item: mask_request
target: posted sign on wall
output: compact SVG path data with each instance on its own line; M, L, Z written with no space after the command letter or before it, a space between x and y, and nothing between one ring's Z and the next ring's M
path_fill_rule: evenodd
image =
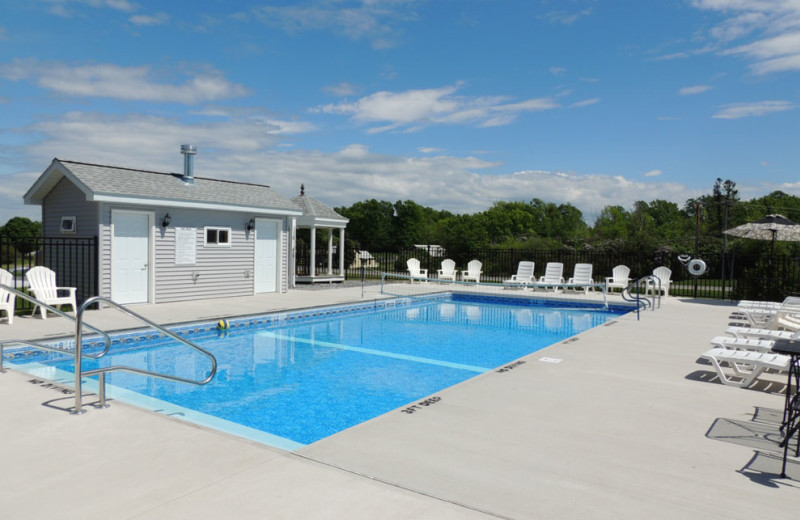
M175 264L179 265L186 264L195 264L196 260L197 228L175 227Z

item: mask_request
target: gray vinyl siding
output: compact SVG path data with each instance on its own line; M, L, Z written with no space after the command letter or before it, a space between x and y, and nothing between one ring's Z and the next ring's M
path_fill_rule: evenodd
M171 222L169 227L162 230L160 222L167 210L159 208L113 205L103 204L102 209L100 279L100 294L111 297L111 210L155 211L154 254L154 303L158 303L222 297L251 296L255 293L254 284L255 238L253 233L244 231L251 214L175 209L170 209ZM196 264L175 264L175 231L177 227L195 228L196 244ZM281 222L278 257L281 262L277 283L278 292L287 292L289 278L287 218L278 218ZM231 228L231 247L205 247L204 230L205 226Z
M245 225L251 216L243 214L178 209L169 211L173 221L165 231L157 225L155 245L155 303L219 297L248 296L254 293L253 265L254 261L254 234L245 232ZM188 265L175 263L175 231L177 227L194 228L196 239L196 264ZM231 245L227 247L205 246L205 226L229 228Z
M153 303L223 297L254 295L255 234L245 231L246 222L253 216L248 213L223 212L90 202L85 200L85 195L68 180L62 179L48 195L43 206L43 218L46 236L60 236L61 216L76 216L76 236L99 236L98 251L98 295L111 297L112 277L111 261L112 233L112 210L155 212L153 278L154 282ZM276 287L279 292L286 292L291 282L289 269L291 265L290 250L291 219L276 217L279 222L278 258L280 263ZM196 263L192 265L175 265L175 231L176 227L196 228ZM231 247L204 247L204 230L206 226L231 228ZM166 212L171 214L171 225L163 231L159 224Z
M43 201L43 231L45 237L89 237L97 235L98 223L97 203L87 201L85 195L72 183L66 179L62 179L48 194ZM76 234L64 234L60 233L61 219L67 216L76 216Z

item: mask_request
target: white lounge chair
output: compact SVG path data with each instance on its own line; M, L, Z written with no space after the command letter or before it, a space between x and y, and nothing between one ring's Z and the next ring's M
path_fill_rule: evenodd
M558 284L562 284L565 283L563 276L563 263L557 262L548 262L546 266L545 274L539 279L538 284L546 290L547 288L552 287L555 292L559 292Z
M582 288L586 295L590 289L594 292L594 286L589 284L594 284L592 276L593 266L592 264L582 263L577 263L574 267L573 277L566 282L569 284L575 284L571 289L576 291Z
M767 310L790 309L792 308L800 310L800 297L794 297L790 296L785 298L782 302L766 301L742 300L738 302L737 307L744 309L762 309Z
M774 344L774 340L751 338L739 338L728 336L716 336L710 340L711 344L718 347L733 350L746 350L760 352L770 352Z
M441 269L437 270L437 278L440 280L447 280L456 281L457 273L455 260L454 262L452 259L444 259L441 264Z
M36 299L50 306L58 308L63 305L71 305L73 313L77 311L76 298L75 294L76 292L76 287L58 287L56 283L56 273L50 269L42 266L36 266L27 271L25 275L28 284ZM35 305L32 315L35 315L36 309L39 308L41 313L42 319L46 319L47 315L46 309L39 305Z
M0 288L0 311L5 311L7 315L8 325L12 324L14 316L16 295L9 291ZM0 269L0 284L10 287L14 287L14 278L12 274L4 269Z
M630 268L624 265L618 265L612 269L612 276L606 278L606 286L609 291L616 289L624 290L630 284Z
M800 309L786 308L775 309L749 308L738 307L732 318L744 320L752 327L770 329L779 329L796 330L800 329Z
M658 280L654 280L648 279L646 289L647 294L651 293L655 295L656 292L663 292L665 297L668 297L671 280L672 271L667 267L661 266L653 269L653 274Z
M474 280L476 283L480 281L480 277L482 273L482 262L476 259L470 261L467 265L467 270L462 271L462 281Z
M534 280L534 271L535 263L531 261L521 261L518 265L518 269L516 274L512 275L510 279L505 280L502 282L505 287L520 286L525 290L528 284L532 283Z
M701 356L710 361L715 368L721 381L727 385L745 388L753 384L762 373L769 369L784 371L788 370L790 362L790 357L785 355L741 350L732 350L718 347L710 350ZM728 369L723 368L723 363L727 365Z
M726 329L726 334L739 338L772 339L800 339L800 330L781 330L763 327L735 326L731 326Z

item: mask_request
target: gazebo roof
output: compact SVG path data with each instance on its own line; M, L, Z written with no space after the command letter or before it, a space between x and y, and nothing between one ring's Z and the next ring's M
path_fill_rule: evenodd
M305 190L304 185L301 185L301 194L291 200L303 211L303 216L297 218L297 225L301 227L314 227L345 228L349 220L337 213L331 208L323 203L305 194Z

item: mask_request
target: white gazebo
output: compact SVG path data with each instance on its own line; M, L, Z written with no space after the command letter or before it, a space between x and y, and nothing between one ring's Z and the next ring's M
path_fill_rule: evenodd
M349 220L335 212L332 208L311 197L305 195L305 186L301 184L301 191L300 195L291 200L303 211L303 216L296 218L296 227L300 229L310 229L310 248L309 271L308 275L295 275L295 283L341 282L345 281L345 229ZM327 231L328 244L327 262L321 272L317 272L316 265L316 233L318 229ZM333 238L335 229L339 229L339 245L338 249L339 259L338 273L333 273Z

